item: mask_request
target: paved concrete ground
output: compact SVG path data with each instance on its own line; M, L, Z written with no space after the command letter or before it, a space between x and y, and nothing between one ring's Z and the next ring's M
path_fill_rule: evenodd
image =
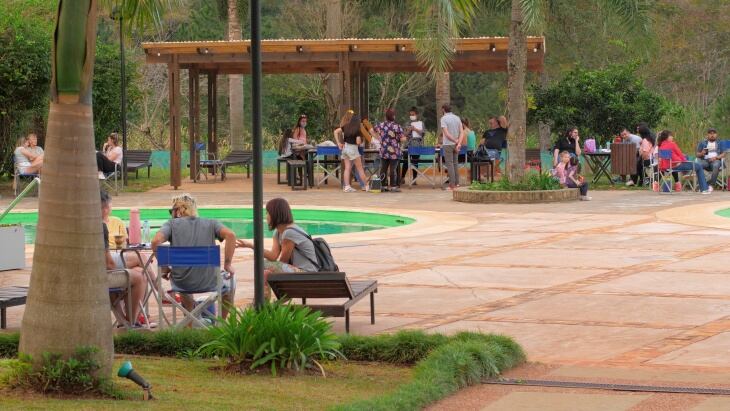
M370 326L367 302L355 306L351 332L367 334L411 328L450 333L468 329L512 335L526 350L531 364L509 372L510 377L579 381L730 388L730 230L682 224L683 215L716 208L715 202L729 202L730 195L722 192L707 196L688 194L664 196L644 191L605 191L592 193L594 201L561 204L499 205L460 204L450 200L450 193L420 186L399 194L342 193L332 188L294 192L275 184L273 176L266 176L266 197L283 196L296 206L324 206L341 209L368 209L414 216L420 221L411 228L372 232L365 235L332 237L333 253L340 267L352 278L374 278L381 284L376 299L377 322ZM482 385L465 390L433 407L437 409L532 410L729 410L730 397L617 392ZM202 205L251 205L250 182L237 175L224 184L188 184L182 189L196 193ZM237 250L238 304L246 304L253 298L251 250ZM172 191L164 187L145 194L125 194L115 199L115 206L166 206ZM0 273L0 286L28 284L28 271ZM23 309L10 309L10 327L18 328ZM668 212L665 221L655 213L691 205L699 208ZM36 200L28 199L20 207L33 208ZM343 332L343 320L335 320L335 329Z

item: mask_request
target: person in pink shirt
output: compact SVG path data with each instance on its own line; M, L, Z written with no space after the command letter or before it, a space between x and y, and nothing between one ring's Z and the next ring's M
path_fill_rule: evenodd
M580 192L580 199L583 201L589 201L592 199L588 195L588 184L583 177L579 175L579 163L577 158L571 156L568 151L562 151L559 155L559 162L555 169L555 176L559 181L562 186L569 188L579 188Z
M671 167L674 171L695 171L701 194L710 194L713 188L708 186L702 166L700 164L690 161L674 141L673 136L673 132L668 130L663 130L659 135L657 143L659 148L660 156L663 151L671 151L671 159L661 159L659 165L660 171L665 171Z
M301 114L298 119L297 123L295 127L292 131L292 138L299 141L302 144L307 144L307 135L306 128L308 119L305 114Z

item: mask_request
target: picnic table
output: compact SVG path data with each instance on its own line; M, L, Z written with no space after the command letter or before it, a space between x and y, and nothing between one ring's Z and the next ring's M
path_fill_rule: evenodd
M596 184L602 176L605 176L612 185L614 184L612 177L608 170L611 165L611 151L609 150L602 149L592 153L584 153L584 157L594 174L592 183Z

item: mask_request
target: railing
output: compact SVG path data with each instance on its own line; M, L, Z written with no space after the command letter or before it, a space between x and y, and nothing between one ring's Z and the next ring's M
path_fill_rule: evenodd
M10 204L3 212L0 216L0 221L2 221L5 216L32 190L35 186L39 185L41 181L39 177L35 177L26 187Z

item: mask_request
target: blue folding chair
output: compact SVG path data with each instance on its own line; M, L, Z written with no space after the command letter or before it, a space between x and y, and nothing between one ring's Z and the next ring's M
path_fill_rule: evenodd
M725 156L730 155L730 140L718 140L718 154L725 154L721 160L721 168L718 180L719 187L723 190L727 190L730 189L728 186L728 175L727 168L728 160Z
M695 191L697 185L696 180L697 177L693 168L690 170L676 170L675 167L680 164L685 163L693 163L690 161L684 161L680 162L676 161L672 161L672 150L658 150L659 164L663 161L668 161L669 167L664 170L659 169L659 193L670 194L674 192L673 187L674 183L673 174L677 172L683 189L686 185L691 191Z
M189 311L173 299L169 302L173 307L173 315L172 326L183 327L191 323L203 327L210 325L202 320L202 315L213 304L218 303L218 313L222 313L223 307L223 295L230 291L232 294L235 290L235 280L223 277L228 273L219 273L216 269L216 287L213 289L191 290L179 288L171 277L172 290L177 293L190 294L197 294L208 293L206 299L196 304L193 310ZM156 253L158 267L171 267L174 272L174 268L220 268L220 245L213 246L196 246L192 247L170 246L158 246ZM184 316L181 322L177 324L176 313L177 308L181 310ZM160 318L163 318L162 308L160 304ZM229 280L230 284L225 284L223 280ZM158 275L158 289L161 289L159 282Z
M321 184L326 183L331 178L336 179L341 186L341 181L337 176L341 168L340 158L341 154L339 147L333 146L316 146L315 163L316 170L320 170L324 173L322 178L316 182L316 186L319 188ZM336 157L336 160L329 160L322 158L326 156L332 156ZM328 166L334 166L334 168L328 168Z
M421 177L431 182L432 188L436 187L435 173L436 171L436 149L432 146L408 146L407 165L407 175L412 175L411 170L415 171L415 178L411 177L407 187L411 188ZM420 157L417 163L413 163L410 156L420 156ZM434 178L425 173L430 170L434 177ZM421 165L427 165L427 167L420 169Z

